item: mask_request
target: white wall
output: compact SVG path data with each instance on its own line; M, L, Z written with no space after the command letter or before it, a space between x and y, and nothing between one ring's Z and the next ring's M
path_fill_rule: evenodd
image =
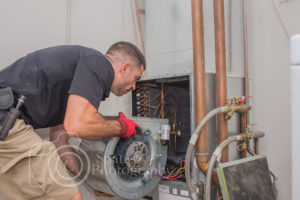
M289 62L289 42L285 24L281 20L280 16L271 0L247 0L248 16L248 31L249 54L249 65L253 79L253 119L252 123L258 124L254 129L264 131L266 135L260 142L260 153L266 155L268 160L269 166L279 177L279 200L286 200L291 199L291 139L290 116L290 85ZM297 14L298 20L300 15ZM300 9L298 3L298 10Z
M42 0L28 0L24 1L12 0L0 0L1 5L0 10L0 69L10 64L20 57L21 57L32 51L51 46L65 44L78 44L97 49L104 53L113 43L122 40L128 41L136 44L137 42L132 12L132 5L130 0ZM117 115L120 110L129 116L131 114L130 93L121 98L117 98L112 94L110 99L102 103L100 107L100 112L106 115ZM68 16L68 7L70 11ZM118 106L110 106L113 104Z
M42 48L59 44L65 44L66 20L66 1L56 0L48 1L30 0L25 1L9 0L0 0L0 43L0 68L7 66L18 58L32 51Z
M97 49L104 53L113 43L122 40L128 41L137 44L136 34L134 24L131 0L35 0L28 0L24 1L16 0L0 0L0 70L13 62L17 59L35 50L55 45L70 44L77 44L86 46ZM116 115L121 111L128 115L131 115L131 93L119 98L112 95L109 99L101 103L99 111L105 115ZM85 199L97 199L92 192L83 187L81 187ZM47 130L44 130L43 136L47 137Z

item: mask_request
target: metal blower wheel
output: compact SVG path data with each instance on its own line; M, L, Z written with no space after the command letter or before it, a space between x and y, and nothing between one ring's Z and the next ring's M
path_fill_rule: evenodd
M145 171L150 162L150 158L148 148L145 143L139 141L135 141L129 145L125 153L125 157L124 160L126 165L130 172L135 173L140 173Z

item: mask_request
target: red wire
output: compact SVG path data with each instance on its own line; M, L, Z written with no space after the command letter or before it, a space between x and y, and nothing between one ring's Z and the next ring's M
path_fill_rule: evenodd
M185 171L181 171L179 172L174 175L170 177L162 177L157 175L157 174L153 172L151 173L157 177L162 178L160 179L170 180L174 180L179 178L183 176L175 177L176 176L179 174L183 173Z
M179 174L183 173L185 171L181 171L179 172L178 172L174 175L170 177L167 178L172 178L178 175Z

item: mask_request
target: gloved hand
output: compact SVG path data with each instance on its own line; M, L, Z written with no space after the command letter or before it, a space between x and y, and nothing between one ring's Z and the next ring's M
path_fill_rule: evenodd
M136 134L136 128L140 128L140 126L133 121L129 119L125 118L124 114L121 112L119 115L118 121L120 122L121 126L121 130L118 136L120 137L124 137L128 138L131 137L131 136Z

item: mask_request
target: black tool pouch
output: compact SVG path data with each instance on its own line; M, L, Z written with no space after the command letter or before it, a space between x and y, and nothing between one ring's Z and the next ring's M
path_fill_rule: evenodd
M1 88L0 91L0 125L1 123L1 126L4 121L10 108L13 106L14 100L14 96L11 88L9 87L5 87L7 88Z
M1 88L0 91L0 125L2 125L2 127L0 131L0 133L3 132L5 128L4 124L6 123L8 117L8 113L9 113L13 105L14 101L14 96L11 88L9 87L5 87L7 88ZM2 140L6 139L0 134L0 139ZM6 138L6 135L5 136Z

